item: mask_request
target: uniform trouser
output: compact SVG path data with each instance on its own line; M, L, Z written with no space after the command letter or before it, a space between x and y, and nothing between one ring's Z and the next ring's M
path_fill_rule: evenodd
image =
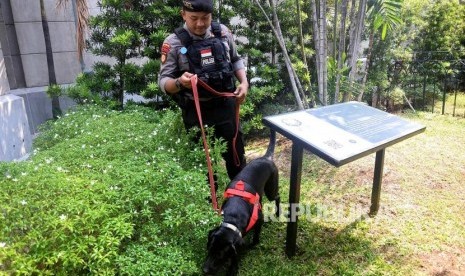
M235 99L229 98L219 98L203 102L201 102L201 113L203 124L214 128L214 134L215 138L223 138L227 143L227 151L222 156L225 161L228 175L231 180L237 175L246 164L244 143L242 133L239 128L238 134L236 140L235 150L236 150L239 158L240 164L236 164L234 157L233 139L236 131L236 124L235 103ZM183 120L186 128L189 129L195 126L199 126L199 122L194 101L192 100L186 100L182 110Z

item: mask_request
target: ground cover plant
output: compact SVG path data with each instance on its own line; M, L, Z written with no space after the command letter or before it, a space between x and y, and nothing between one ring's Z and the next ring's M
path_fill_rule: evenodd
M0 163L0 274L35 275L147 275L151 273L167 275L180 272L189 273L197 272L208 230L218 222L205 198L209 192L206 181L203 151L188 145L190 137L183 132L183 127L177 112L167 110L156 112L138 107L127 107L125 111L111 111L93 106L85 106L48 125L35 142L34 154L27 163Z
M167 110L159 112L133 106L124 111L112 111L90 106L77 110L50 124L36 141L36 150L28 162L0 164L0 274L99 275L199 275L206 252L206 234L219 223L219 218L205 199L208 189L205 180L204 156L201 147L192 152L190 147L184 147L190 137L183 132L178 112ZM267 222L262 232L261 244L245 253L240 266L240 275L463 275L465 271L465 238L463 187L465 157L463 153L465 119L422 112L400 115L425 125L427 131L387 149L381 197L381 209L375 218L366 217L370 202L374 155L363 158L337 169L307 152L305 156L302 175L301 202L306 209L299 222L296 256L290 259L284 253L286 226L284 221ZM291 143L279 135L274 158L280 170L280 188L283 202L287 202ZM249 159L262 155L268 143L267 139L248 140L247 153ZM220 149L214 149L217 160Z

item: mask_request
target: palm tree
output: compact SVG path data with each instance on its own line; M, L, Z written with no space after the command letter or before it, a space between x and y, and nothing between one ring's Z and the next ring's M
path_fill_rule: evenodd
M88 7L87 0L56 0L57 6L59 8L63 8L71 1L74 6L75 3L76 11L76 35L77 51L80 59L82 60L82 56L85 46L85 34L88 24L89 15L89 11Z

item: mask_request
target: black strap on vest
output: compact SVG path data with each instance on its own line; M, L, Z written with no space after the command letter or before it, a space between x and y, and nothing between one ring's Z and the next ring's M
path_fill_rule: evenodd
M174 32L180 40L183 45L187 48L188 47L193 43L193 39L192 38L188 32L184 27L177 27ZM219 38L222 37L221 26L219 22L213 21L212 20L211 26L211 30L215 37Z
M226 92L230 92L235 90L234 74L232 62L228 58L227 47L224 45L226 36L222 36L221 26L219 22L211 22L211 32L213 36L205 39L195 40L184 27L180 27L175 30L175 34L179 38L181 43L187 51L183 53L187 57L189 64L189 71L199 76L200 79L217 91ZM213 96L206 90L200 87L199 94L201 98L210 98Z

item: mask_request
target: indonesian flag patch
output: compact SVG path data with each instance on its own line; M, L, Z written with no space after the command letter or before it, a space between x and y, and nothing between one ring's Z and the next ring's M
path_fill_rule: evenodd
M200 51L201 57L201 64L202 66L206 66L214 63L214 58L212 54L212 49L210 48L206 48L208 49L203 49Z

